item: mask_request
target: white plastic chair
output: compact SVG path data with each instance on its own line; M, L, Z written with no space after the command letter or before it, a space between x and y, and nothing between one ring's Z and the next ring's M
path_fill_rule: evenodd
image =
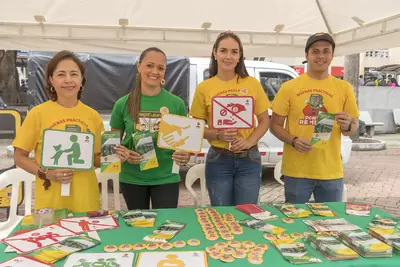
M199 204L197 195L193 189L192 187L193 183L199 179L200 179L200 192L201 190L200 201L201 207L205 207L206 206L205 202L206 198L206 191L205 170L205 164L198 164L196 165L195 165L189 169L186 175L185 182L185 186L192 196L194 200L194 204L196 207L200 207Z
M282 185L284 185L284 183L281 179L282 176L281 171L282 164L282 160L281 160L275 165L274 172L274 177L276 181Z
M7 237L9 234L21 220L24 216L17 216L17 208L19 196L19 184L24 181L24 193L25 215L31 215L32 203L32 184L35 180L35 175L33 175L20 168L17 168L6 171L0 175L0 188L4 188L11 184L12 188L9 217L7 221L0 223L0 239Z
M112 180L113 181L114 201L114 209L116 210L120 210L120 197L119 190L120 192L119 183L119 177L118 173L102 173L100 168L96 168L95 172L97 177L98 183L102 184L101 185L101 197L102 205L101 205L103 210L108 210L108 180Z

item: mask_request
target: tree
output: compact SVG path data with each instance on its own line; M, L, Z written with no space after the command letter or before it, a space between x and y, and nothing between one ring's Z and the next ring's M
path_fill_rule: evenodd
M359 80L360 58L360 54L350 54L352 55L347 55L345 56L344 67L344 80L348 81L353 86L354 92L356 98L357 104L358 106L359 90ZM358 141L359 139L359 131L357 131L355 135L350 138L354 141Z
M0 96L3 98L4 102L8 105L16 104L20 103L20 90L18 73L16 65L17 57L17 51L9 50L0 50Z

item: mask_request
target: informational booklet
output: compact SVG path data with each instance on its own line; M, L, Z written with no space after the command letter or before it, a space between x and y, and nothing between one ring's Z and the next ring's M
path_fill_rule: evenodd
M371 205L367 204L359 204L348 202L346 204L346 214L350 215L359 216L369 216L370 214Z
M144 131L146 132L137 132L132 135L135 149L136 152L143 156L143 160L139 163L140 169L142 171L154 168L156 168L159 166L157 157L153 140L152 133L148 131Z
M391 229L377 228L370 228L368 232L371 235L381 241L393 247L396 254L400 254L400 230L396 227Z
M312 137L311 142L314 147L325 147L327 144L331 136L334 123L335 119L335 114L331 113L322 112L318 114L316 123Z
M386 217L376 214L369 224L368 227L369 228L375 228L392 229L397 227L399 220L398 218Z
M286 231L286 229L271 225L272 224L268 224L261 220L253 219L244 219L246 220L239 221L239 224L243 225L252 229L268 233L273 234L280 234Z
M99 241L90 237L83 235L79 235L81 236L76 236L68 238L54 245L42 248L31 253L28 256L35 259L45 263L51 264L56 262L64 258L73 253L91 248L101 243Z
M289 239L285 240L281 239L278 239L271 241L272 243L286 260L293 264L302 264L319 263L323 262L312 253L308 250L304 243L298 241L298 239Z
M120 144L120 132L104 131L101 136L101 172L108 173L117 173L121 172L121 162L115 151L118 144Z
M358 259L358 254L353 250L345 245L334 237L327 233L319 234L315 233L311 233L307 235L307 241L309 241L311 245L319 251L326 258L333 261L338 260L343 260Z
M288 217L291 218L303 218L308 217L312 214L311 212L296 205L290 204L275 204L273 205L277 208Z
M185 228L186 224L184 223L177 222L173 221L166 221L166 222L162 224L159 228L153 231L153 233L144 237L143 240L147 242L162 243L166 243L173 238L181 231Z
M314 215L328 217L333 217L337 215L337 214L332 211L325 203L306 203L306 205L310 208Z
M358 253L364 257L392 257L392 251L393 251L392 247L388 245L367 233L361 230L357 230L355 231L341 231L339 234L339 238L342 240L353 249Z
M259 206L254 204L241 204L243 205L238 205L237 204L236 209L241 211L245 213L258 220L270 220L278 218L278 216L276 215L274 215L270 212L263 209Z
M126 224L133 227L144 228L150 228L154 227L156 216L157 218L157 212L151 211L132 210L134 211L120 211L120 213Z
M348 230L358 230L362 229L358 226L353 224L342 218L337 219L317 220L303 220L303 222L309 226L312 229L317 232L336 232Z

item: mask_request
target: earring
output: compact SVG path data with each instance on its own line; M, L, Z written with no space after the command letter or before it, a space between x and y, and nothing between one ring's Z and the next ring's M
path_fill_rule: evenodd
M161 85L165 85L165 79L162 79L161 81Z
M81 86L79 91L82 92L84 91L84 86Z
M50 88L50 92L54 93L55 91L54 87L52 85Z

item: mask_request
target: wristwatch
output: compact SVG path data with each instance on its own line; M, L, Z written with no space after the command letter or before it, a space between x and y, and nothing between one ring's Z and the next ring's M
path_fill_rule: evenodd
M344 130L345 129L340 129L344 132L350 132L351 130L351 124L350 122L348 129Z
M292 145L294 148L295 146L294 141L299 138L295 136L292 140L291 146Z
M217 130L216 135L216 139L219 140L219 138L220 130Z

